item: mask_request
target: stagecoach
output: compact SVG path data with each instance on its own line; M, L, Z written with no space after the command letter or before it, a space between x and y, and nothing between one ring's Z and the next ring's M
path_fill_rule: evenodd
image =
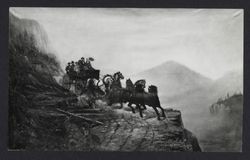
M100 71L101 70L90 69L92 70L88 69L90 70L84 70L80 72L75 75L74 80L80 80L85 81L89 79L89 78L93 79L97 79L97 80L99 79Z
M100 70L92 69L86 69L88 70L83 70L78 72L74 72L69 74L65 74L63 78L63 86L68 89L72 88L71 87L75 88L72 90L76 90L73 92L80 93L86 88L87 82L90 79L94 79L99 80L100 72Z

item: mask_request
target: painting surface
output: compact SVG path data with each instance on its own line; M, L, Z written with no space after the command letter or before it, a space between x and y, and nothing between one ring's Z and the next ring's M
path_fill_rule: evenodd
M11 7L9 11L9 144L9 150L96 151L172 151L213 152L242 152L243 78L243 10L239 9L171 9L103 8L39 8Z

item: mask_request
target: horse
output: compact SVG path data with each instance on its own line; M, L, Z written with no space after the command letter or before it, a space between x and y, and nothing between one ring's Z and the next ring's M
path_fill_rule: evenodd
M121 79L124 79L124 77L121 72L116 72L113 76L108 74L104 76L102 81L105 86L106 96L108 100L109 100L108 105L112 105L114 103L119 103L121 104L121 108L123 108L123 103L124 101L122 99L123 95L121 94L125 93L122 91Z
M130 78L126 80L126 89L132 91L134 90L134 85Z
M142 106L146 109L146 105L151 106L155 111L159 121L161 117L157 108L160 108L162 113L162 117L166 117L164 110L161 106L160 103L158 95L157 87L153 85L149 86L148 91L149 92L136 92L135 87L130 79L129 79L127 80L126 81L126 88L116 88L110 92L110 97L109 97L111 100L109 104L107 105L112 105L112 103L115 103L120 102L122 107L124 105L121 103L128 103L128 107L130 107L131 108L133 113L135 113L135 109L132 106L134 103L139 110L141 118L142 116L143 118L142 110L144 110L140 107Z
M153 108L157 115L158 120L162 119L159 117L161 117L157 108L161 108L160 109L162 113L162 117L164 117L165 119L166 116L163 108L161 107L158 95L157 87L153 85L152 85L148 87L148 92L142 92L140 93L136 92L132 92L132 94L128 95L126 95L124 99L131 104L135 104L139 110L140 114L140 117L143 117L142 110L144 110L140 107L141 105L145 107L147 104L147 106L151 106ZM132 110L133 113L135 113L135 112L134 108L130 105L128 105Z
M122 86L120 80L123 79L124 79L124 77L121 72L118 72L114 73L114 75L107 74L103 77L102 81L106 89L109 90L113 88L113 87L117 87L121 88Z
M137 80L134 85L135 87L135 91L138 92L144 92L144 90L146 86L146 81L143 79L139 79L141 80Z
M126 88L130 93L137 92L144 92L145 85L146 81L144 80L138 80L135 84L135 86L133 83L130 78L126 80ZM131 101L130 103L129 101L128 105L132 110L134 114L134 109L133 109ZM146 106L144 105L141 106L143 106L143 110L146 110ZM136 104L136 108L142 107L140 106L142 105L137 105Z

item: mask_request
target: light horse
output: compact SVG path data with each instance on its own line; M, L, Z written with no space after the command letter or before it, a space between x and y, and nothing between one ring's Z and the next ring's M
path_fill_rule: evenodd
M116 72L113 76L108 74L103 77L103 83L105 86L106 98L109 100L108 105L112 105L114 103L120 103L121 105L121 109L123 106L123 102L125 101L121 98L124 96L122 96L124 92L123 93L124 88L123 90L121 83L121 79L124 79L124 77L121 72Z

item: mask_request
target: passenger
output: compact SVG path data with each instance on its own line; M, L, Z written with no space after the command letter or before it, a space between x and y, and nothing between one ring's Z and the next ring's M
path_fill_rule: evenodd
M72 80L74 80L74 79L76 75L75 69L75 65L74 61L72 61L70 67L69 71L69 75Z
M78 62L80 71L81 72L85 71L84 70L85 60L83 56Z
M94 69L91 64L92 63L90 62L95 60L91 57L89 58L87 58L86 61L86 65L87 69L91 69L90 70Z
M83 57L81 59L83 65L85 62L85 58Z
M65 69L66 73L69 75L71 64L69 62Z

